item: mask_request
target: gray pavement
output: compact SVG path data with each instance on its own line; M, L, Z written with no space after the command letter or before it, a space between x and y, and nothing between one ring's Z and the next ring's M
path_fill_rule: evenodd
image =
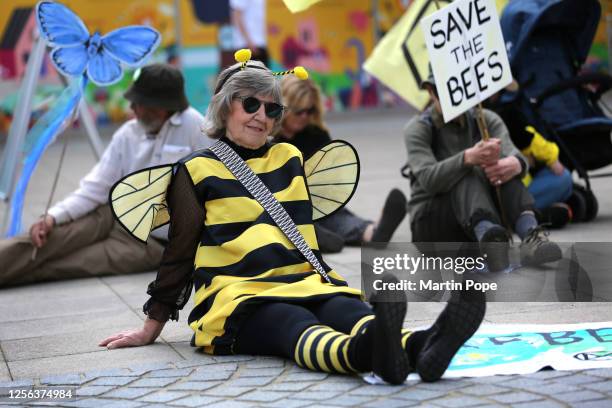
M398 387L366 385L360 378L316 373L300 369L291 362L270 358L244 356L210 357L189 346L191 331L185 323L190 303L181 314L179 323L169 322L157 343L146 347L108 351L96 345L102 338L117 331L140 326L144 317L141 308L146 299L145 287L156 275L152 272L127 276L115 276L50 283L0 290L0 392L4 387L61 385L74 387L79 400L52 403L58 405L92 407L188 406L241 407L262 406L271 407L362 406L366 407L453 406L612 407L612 369L580 371L546 371L524 376L501 376L443 381L432 384L414 382ZM349 207L358 214L376 220L389 189L397 186L409 195L409 183L398 174L406 159L401 133L410 113L394 111L351 114L331 118L329 123L333 137L350 141L360 152L362 168L360 185ZM485 322L494 323L571 323L612 320L612 309L607 303L490 303ZM612 188L609 179L594 179L592 185L601 205L598 220L588 224L574 224L550 235L557 241L609 241L612 230ZM43 212L57 166L61 143L56 143L44 157L29 187L24 214L24 225L28 225ZM71 138L56 197L60 198L78 186L78 180L94 165L94 157L84 135L76 131ZM341 253L325 256L328 263L345 276L352 286L359 287L360 249L348 248ZM429 324L444 305L437 303L410 304L405 326L411 327ZM410 242L409 222L405 219L394 238L396 242ZM0 218L7 206L0 204ZM0 406L9 400L0 398Z

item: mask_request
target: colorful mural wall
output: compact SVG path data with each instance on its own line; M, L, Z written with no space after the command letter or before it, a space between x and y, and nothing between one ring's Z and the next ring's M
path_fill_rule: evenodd
M324 90L326 107L331 110L342 110L375 106L379 103L375 83L360 67L373 48L378 32L372 0L346 0L324 1L301 13L291 14L281 0L268 0L268 40L273 70L304 64ZM220 65L220 48L226 47L231 35L228 23L228 0L178 0L178 11L173 0L61 0L82 18L87 26L104 34L118 27L133 24L148 24L161 31L163 42L154 60L180 64L186 79L188 98L197 109L205 111ZM35 0L4 0L0 13L0 132L7 130L33 41ZM108 88L88 89L87 100L99 124L124 121L130 109L122 96L130 81L131 75L129 71L121 82ZM43 66L34 108L44 110L56 91L62 88L62 83L46 57ZM409 0L378 1L378 14L387 22L380 27L389 27L402 13ZM178 20L180 29L175 25Z

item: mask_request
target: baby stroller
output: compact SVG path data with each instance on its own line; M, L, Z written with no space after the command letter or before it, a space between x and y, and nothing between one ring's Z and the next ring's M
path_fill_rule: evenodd
M575 184L570 204L574 212L574 221L588 221L594 219L598 210L597 200L592 192L589 177L599 177L612 175L608 174L588 175L588 171L604 167L612 162L612 146L610 135L612 120L604 116L597 103L600 98L612 85L612 79L609 75L596 73L580 75L579 71L587 56L600 19L601 7L597 0L517 0L509 2L502 14L501 23L513 75L519 85L518 91L503 93L500 103L514 103L531 123L542 132L545 137L557 143L560 149L560 161L571 171L575 170L586 186Z

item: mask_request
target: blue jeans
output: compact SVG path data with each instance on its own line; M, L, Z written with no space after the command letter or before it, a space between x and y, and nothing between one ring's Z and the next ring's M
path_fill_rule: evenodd
M547 166L536 173L531 184L527 187L535 201L535 207L538 209L544 209L556 202L562 202L568 199L572 192L572 178L569 171L565 169L562 175L558 176L551 171Z

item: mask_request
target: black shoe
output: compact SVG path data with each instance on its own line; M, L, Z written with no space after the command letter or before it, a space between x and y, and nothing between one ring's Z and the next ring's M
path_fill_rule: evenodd
M407 308L405 292L395 290L392 294L386 293L384 295L379 292L373 295L370 300L375 313L375 318L368 328L373 330L373 337L372 370L381 378L388 383L397 385L404 383L410 371L408 357L401 344L401 332ZM388 274L382 277L382 282L398 282L397 278Z
M523 240L520 246L520 251L522 263L525 265L532 265L536 266L544 263L557 261L563 256L560 247L555 243L548 241L548 233L541 225L530 230L528 234Z
M382 242L386 243L390 241L395 231L404 218L407 212L407 200L404 194L399 189L395 188L389 193L386 199L381 218L373 233L372 238L372 242Z
M485 257L488 267L491 272L495 272L503 270L509 267L509 237L506 229L498 225L494 225L484 234L479 244L482 256Z
M454 356L460 348L476 331L484 318L486 307L486 298L483 291L464 291L454 292L447 305L431 328L427 330L428 336L425 340L422 348L416 358L416 370L424 382L431 382L438 380L445 372Z
M572 220L572 210L568 204L557 202L559 203L554 203L550 206L536 212L537 216L538 223L547 225L550 228L556 228L554 229L562 228L568 223Z
M335 253L339 252L343 249L344 245L344 239L339 235L325 228L315 224L315 229L319 250L324 253Z

